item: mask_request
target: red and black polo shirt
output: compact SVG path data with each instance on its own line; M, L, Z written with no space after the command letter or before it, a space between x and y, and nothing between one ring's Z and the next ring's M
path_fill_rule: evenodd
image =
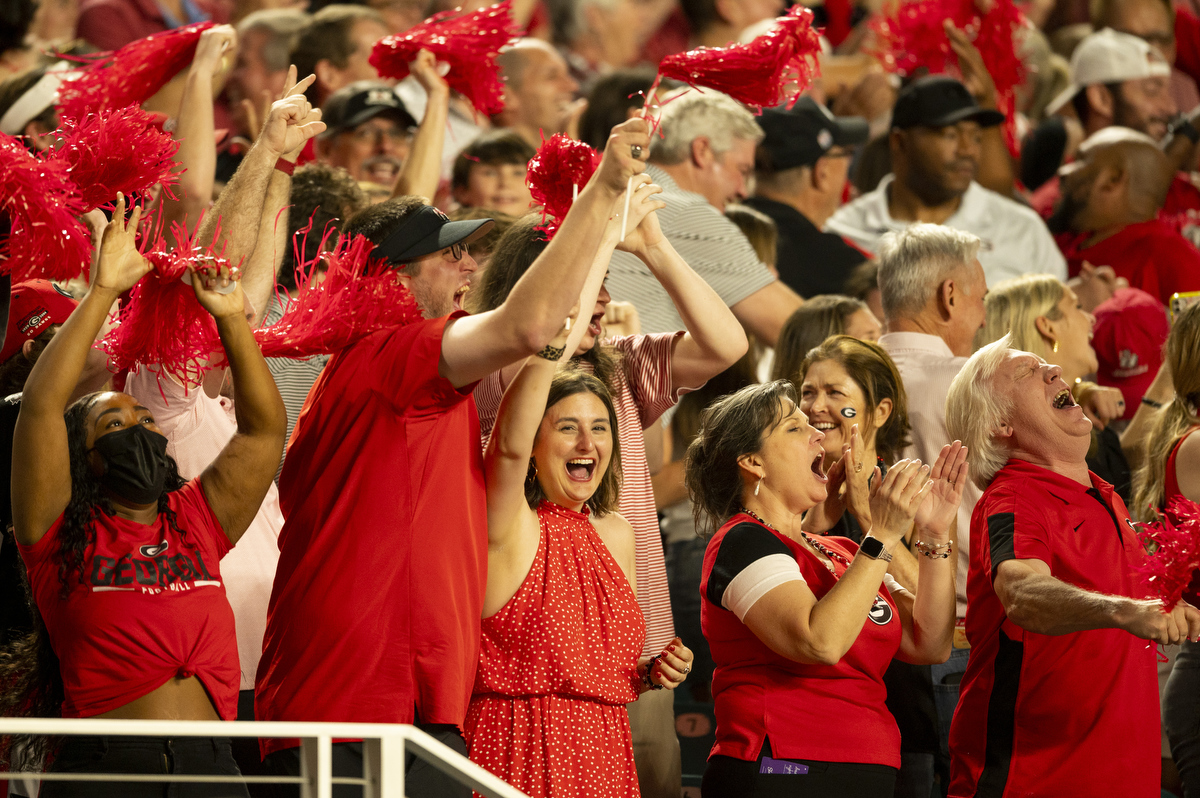
M1013 796L1157 798L1159 794L1160 723L1154 646L1120 629L1102 629L1051 636L1027 632L1008 619L993 587L996 570L1007 559L1037 559L1047 564L1055 578L1089 591L1134 597L1142 595L1134 566L1144 555L1123 502L1108 483L1089 473L1089 487L1025 461L1010 460L983 494L972 515L966 631L972 648L950 734L952 760L950 797L1009 798Z

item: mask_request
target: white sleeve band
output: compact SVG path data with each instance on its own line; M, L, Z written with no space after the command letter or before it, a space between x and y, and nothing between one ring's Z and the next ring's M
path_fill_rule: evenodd
M805 581L794 558L785 554L779 553L769 555L756 560L741 571L730 581L723 594L722 601L724 606L742 620L753 605L768 592L779 585L792 581Z

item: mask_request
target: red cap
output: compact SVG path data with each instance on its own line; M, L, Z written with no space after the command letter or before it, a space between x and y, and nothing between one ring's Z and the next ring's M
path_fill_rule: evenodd
M7 329L3 347L0 351L0 363L6 362L20 351L24 343L35 338L51 326L64 323L78 303L65 291L47 280L32 280L12 287Z
M1163 348L1170 330L1167 314L1161 302L1150 294L1135 288L1118 289L1111 298L1097 307L1094 312L1096 319L1092 344L1099 363L1097 378L1100 385L1119 388L1124 395L1126 406L1124 418L1131 419L1163 362Z

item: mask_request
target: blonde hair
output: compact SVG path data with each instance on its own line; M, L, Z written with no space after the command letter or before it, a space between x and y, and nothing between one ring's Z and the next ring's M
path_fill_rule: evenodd
M761 262L771 267L776 266L777 258L778 228L774 220L765 214L749 206L737 203L730 203L725 210L725 216L737 226L745 236Z
M1008 449L992 437L1012 410L1012 404L1006 393L996 391L992 383L1012 347L1012 336L1006 335L981 348L972 355L952 382L948 392L945 409L947 431L952 439L960 440L969 450L970 473L973 481L981 490L986 488L1008 459Z
M1176 396L1157 413L1151 432L1145 443L1143 463L1134 476L1132 504L1129 509L1134 518L1143 521L1158 520L1159 511L1165 503L1165 486L1166 464L1170 454L1188 429L1200 423L1196 407L1200 400L1200 304L1193 304L1185 309L1175 320L1166 343L1166 362L1170 367Z
M1058 320L1063 316L1058 306L1065 293L1063 284L1054 276L1045 274L1030 274L1002 282L990 290L985 298L986 320L981 336L980 344L992 343L1009 333L1012 348L1033 353L1050 362L1052 353L1036 326L1036 319L1043 316L1051 320Z

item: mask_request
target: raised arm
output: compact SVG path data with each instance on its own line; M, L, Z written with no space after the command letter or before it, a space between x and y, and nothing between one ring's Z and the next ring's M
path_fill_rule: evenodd
M1123 629L1140 638L1163 644L1175 644L1184 639L1200 639L1200 611L1181 601L1170 613L1164 612L1162 601L1142 600L1088 591L1053 577L1048 565L1040 559L1006 560L996 568L994 587L1009 620L1026 630L1044 635L1059 635L1088 630L1114 628Z
M118 195L113 221L105 228L94 280L83 300L55 335L37 361L26 382L13 440L13 457L22 467L12 469L11 485L14 528L17 541L28 546L38 542L65 509L71 497L70 461L64 412L75 391L97 335L106 320L111 305L150 270L150 264L138 253L134 238L142 210L136 207L125 224L125 197Z
M630 177L643 173L644 161L632 157L631 147L637 145L645 154L651 145L646 121L633 118L614 128L601 164L568 213L554 238L513 288L505 302L496 310L456 320L447 326L443 339L441 374L456 386L464 386L541 349L552 339L577 299L601 242L610 214L624 210L616 205L623 196ZM651 201L657 207L664 207L661 202Z
M682 388L698 388L710 378L729 367L746 352L748 344L742 325L720 297L683 259L661 232L656 213L649 213L620 246L639 257L667 292L685 325L686 333L677 343L673 354L671 376L673 393Z
M417 129L407 158L396 181L392 196L412 195L432 198L436 196L441 176L442 155L447 124L450 94L448 83L438 74L435 57L429 51L421 50L410 67L410 71L427 94L427 102L424 116Z
M216 164L216 145L214 136L213 91L214 77L222 71L225 54L237 48L237 35L235 29L227 24L208 29L202 33L183 90L174 136L180 143L175 159L183 168L174 200L163 196L159 218L166 230L174 221L185 222L190 230L194 230L201 214L212 202Z
M743 622L772 650L787 658L806 663L836 664L857 640L887 571L887 562L858 554L827 595L818 600L804 581L789 581L771 590L749 608ZM928 492L928 468L915 460L898 462L880 482L872 501L873 527L869 532L890 551L894 550L912 524L915 513Z
M201 475L201 482L210 506L232 544L236 543L255 517L278 468L286 431L286 411L277 388L244 314L244 300L240 285L230 294L218 294L217 287L230 284L227 266L218 274L193 273L193 286L198 301L214 318L236 388L235 411L238 431L217 457Z
M202 246L213 241L215 251L237 265L253 254L260 229L257 223L244 224L245 219L259 220L276 162L284 155L302 147L307 140L324 130L325 126L320 120L320 110L312 108L302 93L316 79L311 74L293 87L289 95L273 104L262 131L214 206L205 217L197 233L197 243Z
M288 243L288 206L292 184L291 175L282 169L276 168L271 171L261 211L258 218L258 230L253 253L243 266L242 289L254 312L251 328L258 328L262 323ZM286 87L276 101L304 92L296 80L295 66L290 66L285 83ZM283 154L280 159L294 167L304 146L303 141L299 146ZM315 121L315 115L304 121Z

